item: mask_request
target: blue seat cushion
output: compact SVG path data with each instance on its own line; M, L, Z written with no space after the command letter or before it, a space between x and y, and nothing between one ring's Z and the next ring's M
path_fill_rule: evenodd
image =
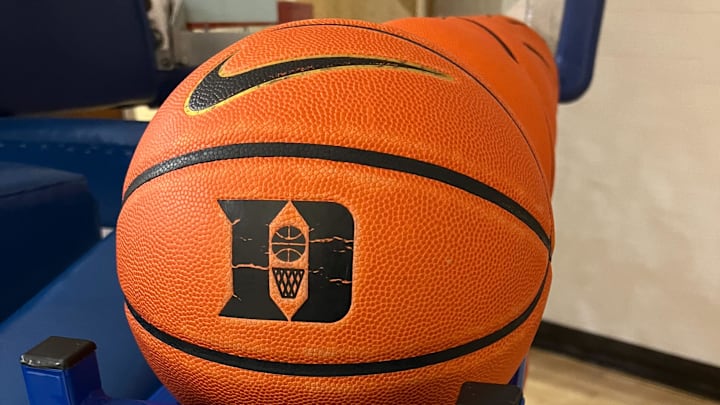
M161 385L141 355L127 324L123 309L124 298L117 281L115 255L115 236L111 234L9 318L0 325L0 379L2 388L0 392L0 404L28 404L19 361L20 355L50 336L63 336L93 340L97 345L97 354L102 382L106 393L114 398L149 398Z
M99 206L101 225L114 228L120 207L123 182L133 153L147 123L115 120L30 118L0 118L0 161L4 161L49 167L81 174L87 179L89 189Z
M0 285L0 321L8 316L34 295L56 276L64 270L99 240L99 224L96 205L89 191L84 177L78 174L40 167L0 162L0 271L3 281Z

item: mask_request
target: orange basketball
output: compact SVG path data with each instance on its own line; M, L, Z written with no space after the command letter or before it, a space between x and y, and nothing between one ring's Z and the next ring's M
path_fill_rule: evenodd
M483 16L479 17L421 18L408 18L392 21L387 24L424 37L445 50L445 54L460 62L494 95L505 105L509 106L508 111L526 136L528 142L534 150L544 173L548 187L552 190L554 175L555 119L559 94L557 70L551 53L544 41L526 25L503 16Z
M143 353L163 383L182 404L257 403L454 403L464 381L507 383L526 354L540 321L550 285L553 223L543 157L534 140L543 127L522 115L532 113L516 95L527 91L540 101L539 89L511 89L532 82L526 69L508 69L501 88L508 94L494 94L496 76L483 78L467 59L433 41L392 26L344 20L312 20L278 26L247 37L218 54L191 74L162 105L140 142L127 175L123 206L117 227L119 281L126 297L126 317ZM539 101L538 110L552 110Z

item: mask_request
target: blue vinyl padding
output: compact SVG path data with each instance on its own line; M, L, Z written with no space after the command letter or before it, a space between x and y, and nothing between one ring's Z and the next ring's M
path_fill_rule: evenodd
M87 180L90 191L98 203L100 214L100 221L103 226L114 227L120 207L121 201L122 186L129 163L139 140L146 127L147 122L111 120L67 119L16 118L0 118L0 161L6 161L38 165L82 174Z
M564 9L559 38L555 56L560 80L560 102L573 102L582 96L590 85L593 75L597 48L604 11L605 0L565 0Z
M148 398L148 402L150 402L156 405L177 405L178 403L177 401L163 385L154 393Z
M56 279L12 316L0 324L0 378L2 388L0 392L0 404L28 404L19 361L20 355L49 336L78 337L94 341L97 345L97 354L103 386L107 394L115 398L148 398L161 386L142 356L128 328L123 309L124 299L117 281L115 255L115 238L112 234Z
M15 311L70 265L99 240L100 232L95 201L88 190L86 182L82 175L47 168L4 162L0 161L0 275L3 281L0 285L0 322Z

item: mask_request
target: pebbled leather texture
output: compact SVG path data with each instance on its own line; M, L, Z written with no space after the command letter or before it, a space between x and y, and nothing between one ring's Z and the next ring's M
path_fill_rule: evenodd
M428 18L408 18L391 21L387 24L427 38L445 50L445 54L459 62L484 84L508 109L532 147L543 170L548 187L551 191L554 177L556 118L559 89L558 73L552 54L542 38L524 24L504 16L483 16L479 17L451 17L446 19Z
M165 102L141 139L125 180L126 199L117 225L119 281L129 304L128 320L141 349L160 379L183 404L234 403L454 403L463 381L507 383L526 354L539 323L550 287L550 248L528 224L528 214L551 242L554 234L550 199L552 148L557 81L551 58L549 70L527 66L536 55L520 55L524 42L542 41L529 30L501 18L491 24L508 26L496 31L517 54L517 65L492 36L478 37L478 28L466 21L434 19L415 23L392 22L387 26L347 20L310 20L275 27L250 36L223 51L192 73ZM343 205L353 217L352 297L349 311L340 320L328 323L235 318L218 316L233 294L233 226L219 204L219 200L263 200L329 202ZM433 176L329 157L259 156L213 159L219 146L273 143L322 145L376 152L432 166L490 188L524 209L524 215ZM203 100L220 100L200 109L188 108L189 99L199 82L220 65L219 77L230 77L283 62L297 70L281 72L235 94L222 89ZM386 60L388 64L355 65L303 68L285 61L323 57ZM450 356L441 361L382 372L383 364L364 376L368 363L390 364L440 353ZM344 376L295 375L307 365L344 365ZM469 51L487 50L487 56L470 56L436 32L452 22L452 34ZM243 360L243 368L212 361L213 352ZM273 365L271 371L253 371L252 361ZM186 157L204 154L209 158L188 165ZM474 342L481 342L467 353L458 350ZM544 94L555 85L553 97Z

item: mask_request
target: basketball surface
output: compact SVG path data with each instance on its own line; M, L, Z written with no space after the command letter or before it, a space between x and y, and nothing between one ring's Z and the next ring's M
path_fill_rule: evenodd
M507 383L526 354L539 323L550 286L553 226L550 202L549 140L555 135L537 120L555 116L552 101L538 86L557 86L553 68L542 74L505 55L506 75L484 77L472 58L412 30L348 20L311 20L275 27L250 36L221 52L190 75L163 104L140 142L128 172L117 230L118 275L126 300L126 314L136 341L159 378L182 404L259 403L454 403L463 381ZM509 28L505 35L539 41L530 30ZM477 51L498 44L479 39Z

